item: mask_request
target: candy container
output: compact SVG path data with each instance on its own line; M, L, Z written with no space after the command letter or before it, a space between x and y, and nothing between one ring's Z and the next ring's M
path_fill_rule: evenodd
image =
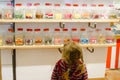
M37 28L35 28L34 31L34 43L35 45L39 45L43 44L43 33L42 35L41 29Z
M53 19L54 18L54 14L52 4L50 3L45 3L45 12L44 17L47 19Z
M81 35L80 36L80 43L83 44L88 44L89 42L88 33L87 35L87 30L85 28L81 28L80 31Z
M59 28L55 28L54 31L54 43L55 45L59 45L62 44L62 34Z
M63 14L61 13L63 13L61 9L62 9L60 5L61 4L54 4L55 8L54 9L54 18L57 19L62 19L63 18Z
M25 37L25 45L33 45L33 30L31 28L27 28L26 30Z
M35 3L34 6L36 10L35 13L35 18L38 19L42 19L43 17L43 9L40 5L40 3Z
M63 42L64 43L65 43L71 40L71 36L69 31L68 28L63 28L62 30Z
M14 35L13 30L12 28L9 28L7 33L5 35L5 45L13 45L14 43L14 37L13 39Z
M24 17L24 9L21 3L17 3L15 6L14 13L14 18L17 19L23 19Z
M7 3L5 7L3 9L3 18L6 19L12 19L13 17L13 8L11 3Z
M72 18L75 19L80 19L81 17L81 11L78 4L73 4L73 11Z
M63 9L64 13L63 11L63 18L66 19L71 19L72 17L72 11L71 4L67 3L66 3L64 8Z
M17 32L15 34L15 44L18 45L23 45L24 43L24 35L23 28L17 28Z
M90 37L89 35L89 43L92 44L96 44L97 42L97 33L96 29L91 29L93 30L90 29L88 33L89 33Z
M105 38L106 43L114 43L115 39L114 41L114 34L111 30L111 28L105 28L105 32L106 36L105 34L106 38L106 40Z
M32 5L32 3L27 3L27 7L25 9L25 18L28 19L34 19L35 15L34 16L34 11L35 11Z
M44 44L47 45L53 44L53 41L52 32L50 32L49 28L44 28L43 35L44 33L44 38L43 36L44 40Z
M78 28L72 28L71 31L71 37L72 41L79 43L80 41L80 34L77 29Z

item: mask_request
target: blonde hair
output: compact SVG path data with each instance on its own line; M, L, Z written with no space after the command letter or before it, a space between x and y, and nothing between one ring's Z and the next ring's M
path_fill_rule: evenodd
M71 65L75 63L75 61L78 61L79 60L83 63L84 63L83 58L83 54L82 49L79 45L79 44L72 41L71 41L69 42L68 42L65 44L64 45L62 53L63 60L65 60L69 66L69 69L68 67L67 72L66 70L63 74L63 79L66 80L70 80L69 77L69 72ZM80 63L76 69L76 71L80 70L81 72L77 75L75 76L80 76L83 72L84 74L85 69L84 64L81 64Z
M67 42L66 45L65 43L63 48L62 55L63 59L69 64L73 64L75 60L76 60L80 59L82 63L83 61L84 63L83 58L83 54L82 49L79 45L79 44L72 41Z

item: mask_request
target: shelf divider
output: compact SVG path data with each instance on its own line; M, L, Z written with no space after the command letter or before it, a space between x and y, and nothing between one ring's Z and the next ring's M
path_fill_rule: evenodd
M9 46L5 45L4 46L0 46L0 49L34 49L47 48L60 48L64 46L62 45L27 45L19 46L13 45L11 46L7 45ZM112 43L114 44L78 44L82 47L105 47L112 46L116 46L116 43Z
M11 22L20 23L33 22L119 22L119 19L0 19L0 23L13 23Z

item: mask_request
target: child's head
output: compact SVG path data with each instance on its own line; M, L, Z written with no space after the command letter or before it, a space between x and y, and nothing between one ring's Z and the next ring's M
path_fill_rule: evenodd
M83 61L83 55L81 47L78 45L79 44L71 41L65 44L64 45L62 53L63 56L62 56L64 60L65 60L69 63L67 64L72 64L80 59Z

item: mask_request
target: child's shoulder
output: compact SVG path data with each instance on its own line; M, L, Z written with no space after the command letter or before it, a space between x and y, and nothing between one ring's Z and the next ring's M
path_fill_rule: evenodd
M63 59L59 59L56 63L57 65L66 64L64 60Z
M63 59L59 59L57 62L57 63L61 63L64 62Z
M60 59L56 62L55 66L57 67L60 67L64 64L62 59Z

